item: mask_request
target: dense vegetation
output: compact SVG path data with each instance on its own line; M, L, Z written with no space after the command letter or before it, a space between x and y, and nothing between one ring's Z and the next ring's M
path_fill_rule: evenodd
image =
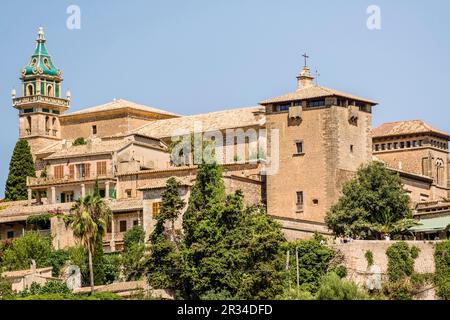
M437 287L437 295L442 299L446 300L450 300L450 240L445 241L436 245L435 254L435 264L436 266L435 283Z
M398 236L407 234L407 230L415 224L409 204L409 199L403 187L399 176L388 169L382 164L378 162L374 162L364 167L360 168L355 178L344 185L343 191L343 195L327 214L325 220L328 226L337 235L350 236L357 238L371 240L376 239L380 239L384 236Z
M28 197L26 182L26 177L35 177L36 174L32 156L30 146L26 140L19 140L16 144L10 162L9 169L9 173L6 184L5 191L5 201L11 201L26 200Z

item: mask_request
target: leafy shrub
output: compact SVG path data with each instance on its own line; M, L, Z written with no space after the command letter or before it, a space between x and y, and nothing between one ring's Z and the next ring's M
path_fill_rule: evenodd
M75 139L73 143L71 144L74 146L86 145L87 144L86 140L82 137L78 137L80 138Z
M124 236L124 247L125 251L126 251L131 248L134 244L143 244L145 240L145 233L144 229L140 226L136 225L137 226L133 226L133 228L127 231Z
M345 278L347 275L348 274L347 269L344 265L341 265L331 271L335 273L342 279Z
M11 284L8 280L4 278L0 275L0 300L4 299L8 299L10 297L14 294L12 290Z
M292 289L287 289L284 293L276 297L276 300L314 300L315 298L310 292L306 291L300 291L290 288Z
M320 286L316 296L318 300L364 300L368 298L366 294L360 291L356 284L352 282L342 279L334 272L327 274L322 278Z
M397 242L389 247L386 252L388 259L388 273L389 281L394 282L405 278L411 276L414 271L414 262L415 258L417 258L419 250L417 247L410 248L406 242Z
M69 254L68 251L64 250L55 250L57 251L52 251L49 257L49 262L53 269L52 270L52 276L56 277L60 276L61 272L61 268L65 265L69 258Z
M60 294L72 294L72 291L67 287L66 283L58 281L49 281L44 285L42 286L36 283L34 283L28 288L27 288L19 295L23 297L35 295Z
M365 254L365 257L367 262L367 266L368 270L372 265L373 267L374 262L373 253L371 250L367 250Z
M435 277L434 281L437 287L437 295L442 299L446 300L450 300L450 240L437 244L435 250L434 258L436 267Z
M34 261L35 259L37 267L46 267L53 266L50 257L53 250L51 239L42 236L36 232L28 232L22 237L15 239L7 249L3 251L2 264L3 268L10 271L17 270L29 269L33 259Z
M104 257L104 267L105 279L105 283L108 284L112 283L119 279L121 263L121 256L117 254L106 254Z
M320 244L321 237L315 237L314 239L297 241L285 244L284 252L290 251L289 271L288 276L290 282L295 283L296 279L296 259L295 252L297 247L299 260L300 291L307 291L314 294L319 287L322 276L326 274L329 268L331 262L336 253L333 250Z

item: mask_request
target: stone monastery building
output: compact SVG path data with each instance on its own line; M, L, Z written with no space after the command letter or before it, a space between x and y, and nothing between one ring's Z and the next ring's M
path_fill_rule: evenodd
M203 139L214 140L216 148L216 159L223 166L225 186L228 192L243 190L247 204L265 203L269 214L281 223L288 239L306 238L317 232L330 234L324 223L325 213L340 197L343 184L353 177L360 166L374 160L381 161L400 175L411 200L411 204L418 219L428 220L420 231L423 235L448 232L450 204L443 201L450 196L448 144L450 135L432 127L421 121L405 121L384 124L372 131L372 109L378 105L372 100L316 85L306 64L297 78L297 90L282 96L266 99L253 107L189 116L185 116L119 99L108 103L70 113L70 91L63 97L61 71L55 66L46 48L44 32L39 28L36 50L21 73L22 87L19 94L12 92L13 107L18 110L20 137L30 144L37 171L37 178L28 177L29 200L0 204L0 242L22 236L29 228L26 222L29 216L52 212L67 213L75 200L93 191L94 185L98 180L101 193L113 211L113 221L104 240L105 251L113 251L122 249L124 233L137 224L143 226L147 234L151 233L160 209L161 196L167 179L175 176L181 183L180 195L187 200L196 176L197 167L189 155L184 155L185 163L175 164L168 151L174 137L181 137L194 132L203 134ZM41 230L53 234L55 247L62 248L73 245L74 239L70 230L66 230L62 219L52 218L50 230Z

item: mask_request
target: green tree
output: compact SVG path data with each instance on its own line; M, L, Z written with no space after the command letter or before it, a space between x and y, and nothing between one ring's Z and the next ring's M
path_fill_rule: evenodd
M74 236L78 238L87 251L88 253L89 272L90 276L91 294L94 294L94 280L93 255L98 239L101 239L106 232L107 226L110 224L112 215L110 209L104 201L97 195L88 195L85 197L79 198L71 208L71 214L66 216L65 217L66 224L73 230Z
M144 229L140 226L135 226L126 232L124 236L124 251L121 258L122 264L122 269L124 274L127 281L136 280L142 277L145 271L146 267L146 256L145 233Z
M339 276L333 272L327 274L322 278L320 286L317 295L317 300L365 300L369 298L365 293L361 291L355 283L342 279Z
M183 218L184 240L183 257L180 279L182 296L187 298L196 299L217 294L227 293L230 297L244 299L266 299L274 297L282 291L282 257L280 253L281 245L284 240L279 224L269 217L261 207L257 206L249 208L244 208L242 191L226 197L221 168L216 164L200 164L196 181L191 193L188 208Z
M330 248L321 244L320 242L320 238L316 237L309 240L302 240L286 243L283 247L283 252L286 256L288 251L290 252L289 267L289 271L287 275L288 286L298 290L315 294L319 288L322 277L329 271L332 260L335 256L335 252ZM299 278L299 283L300 287L296 289L296 263L296 251L298 252Z
M434 281L437 286L437 295L442 299L446 300L450 300L450 240L448 240L443 242L436 245L434 257L435 261L436 268L436 272Z
M31 152L28 142L25 140L19 140L16 144L11 159L9 169L9 173L5 189L5 200L10 201L26 200L28 196L26 181L26 177L35 177L36 175L35 169Z
M151 245L151 254L147 265L149 273L148 278L150 285L155 288L174 289L177 285L178 280L176 275L177 271L180 267L180 262L179 239L177 239L174 223L180 214L185 205L179 194L179 184L175 178L171 178L167 181L165 190L162 195L161 211L157 218L157 222L155 228L150 237ZM166 232L166 223L171 221L171 227L170 232Z
M12 289L12 284L6 279L1 276L1 273L0 276L0 300L7 299L8 299L14 295L14 293Z
M173 177L168 179L165 190L162 195L162 200L161 205L160 216L158 220L159 222L163 222L167 221L171 223L171 232L170 230L171 237L171 241L175 242L176 233L175 226L175 222L180 215L182 210L186 205L184 200L180 197L179 193L180 183Z
M47 267L52 266L51 258L53 250L52 246L51 239L42 236L38 233L33 231L34 232L28 232L22 237L15 239L12 243L3 253L1 265L2 269L9 271L29 269L33 259L36 263L37 267Z
M133 228L127 231L124 235L124 250L126 251L136 244L144 244L145 240L145 232L142 226L136 225L137 226L133 226Z
M409 204L409 198L404 189L399 176L388 169L382 164L378 162L374 162L358 170L356 178L346 183L343 189L343 195L327 214L325 220L328 226L336 235L349 235L366 239L373 239L380 238L385 233L392 235L403 233L415 224Z

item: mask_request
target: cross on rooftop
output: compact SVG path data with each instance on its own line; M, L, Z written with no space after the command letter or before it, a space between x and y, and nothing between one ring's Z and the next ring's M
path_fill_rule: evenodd
M307 54L308 53L305 53L301 56L304 57L305 63L304 65L306 68L307 64L307 59L310 58Z

